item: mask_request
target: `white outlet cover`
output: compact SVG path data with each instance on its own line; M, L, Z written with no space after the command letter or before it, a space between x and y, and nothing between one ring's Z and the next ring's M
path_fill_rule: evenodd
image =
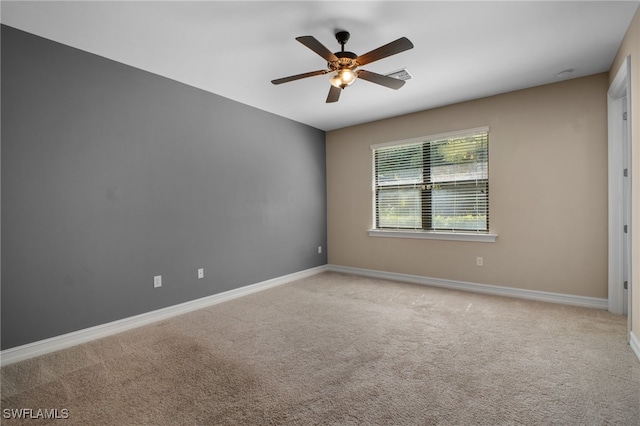
M203 268L199 268L198 271L198 279L200 279L204 278L204 270Z
M157 288L162 286L162 277L160 276L154 276L154 288Z

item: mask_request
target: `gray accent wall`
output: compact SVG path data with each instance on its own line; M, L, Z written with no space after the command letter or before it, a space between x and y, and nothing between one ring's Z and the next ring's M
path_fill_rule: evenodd
M322 131L153 74L2 25L1 46L2 121L1 170L2 209L1 346L2 350L147 312L326 264L326 216L325 135ZM163 287L153 289L153 276L162 275ZM197 279L197 268L205 268L205 279Z

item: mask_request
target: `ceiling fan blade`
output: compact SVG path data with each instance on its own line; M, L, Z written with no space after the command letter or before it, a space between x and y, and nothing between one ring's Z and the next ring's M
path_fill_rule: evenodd
M327 70L320 70L316 71L310 72L305 73L277 79L270 81L275 85L276 85L297 80L309 77L326 74L326 73L330 72Z
M322 57L329 62L334 61L338 61L338 58L332 52L316 39L312 36L300 36L295 39Z
M368 71L364 70L360 70L358 73L358 78L365 80L396 90L402 87L405 83L405 81L383 75Z
M336 102L339 100L340 94L342 90L341 88L331 85L330 90L328 96L326 100L326 103L331 103Z
M412 42L404 36L396 40L378 48L359 56L357 60L358 64L361 66L384 58L410 49L414 47Z

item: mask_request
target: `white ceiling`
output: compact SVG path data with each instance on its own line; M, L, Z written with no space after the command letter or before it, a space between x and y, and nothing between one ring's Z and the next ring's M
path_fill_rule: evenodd
M337 2L333 1L194 1L153 1L125 2L67 1L63 2L1 1L0 18L4 24L167 77L323 130L331 130L370 121L558 81L557 73L573 68L572 78L608 71L639 1L494 2L376 1ZM326 68L326 61L294 39L299 35L313 35L333 52L341 49L333 35L337 29L348 30L352 36L345 49L362 54L403 36L409 37L415 48L370 64L363 69L384 74L406 67L413 76L398 92L360 79L345 90L337 104L324 103L330 86L326 76L317 76L276 86L269 83L272 79Z

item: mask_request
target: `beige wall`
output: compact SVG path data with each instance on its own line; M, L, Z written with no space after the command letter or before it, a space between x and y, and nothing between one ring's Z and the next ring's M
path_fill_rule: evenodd
M631 56L631 114L631 147L632 190L632 222L631 226L632 238L632 281L633 288L632 297L632 331L636 337L640 337L640 223L637 219L640 215L640 93L640 8L636 13L632 21L613 63L609 76L609 81L613 80L625 58Z
M607 127L606 98L608 74L599 74L370 123L333 131L327 134L328 224L328 259L330 264L495 285L602 298L607 298ZM490 125L490 230L499 235L495 243L464 242L370 237L366 234L372 223L371 144ZM476 255L484 257L484 267L475 266ZM403 90L412 90L410 81Z

